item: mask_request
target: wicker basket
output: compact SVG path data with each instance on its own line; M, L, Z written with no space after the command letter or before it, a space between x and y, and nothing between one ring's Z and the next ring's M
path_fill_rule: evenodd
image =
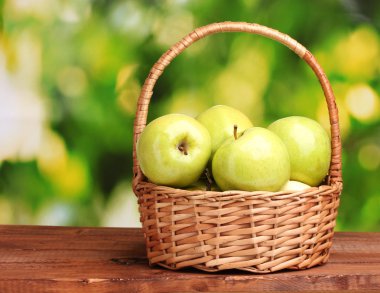
M259 273L266 273L286 269L306 269L324 263L328 260L342 187L341 164L341 143L339 133L338 114L332 90L327 77L311 53L304 47L289 36L267 27L256 24L237 22L224 22L207 25L194 30L164 53L153 66L144 84L139 98L134 127L134 150L133 154L134 168L133 189L138 198L139 207L146 243L147 254L150 264L157 264L173 270L188 267L194 267L201 270L212 272L228 269L236 269ZM156 81L173 59L193 43L209 35L223 32L244 32L261 35L277 41L287 46L303 59L311 67L318 78L324 92L330 117L332 150L330 170L324 185L297 192L235 191L218 192L197 190L191 191L156 185L147 181L140 169L136 156L136 143L147 122L148 107Z

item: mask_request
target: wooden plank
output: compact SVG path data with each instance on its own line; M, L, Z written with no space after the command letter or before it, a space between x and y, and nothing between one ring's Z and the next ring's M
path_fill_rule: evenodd
M144 241L140 229L120 228L89 228L22 226L0 226L0 292L195 292L200 291L209 292L337 292L348 289L354 292L366 292L370 290L380 290L380 233L336 233L330 261L325 265L302 271L287 271L264 275L260 275L237 271L228 271L211 274L192 269L172 271L158 267L149 267L145 255Z

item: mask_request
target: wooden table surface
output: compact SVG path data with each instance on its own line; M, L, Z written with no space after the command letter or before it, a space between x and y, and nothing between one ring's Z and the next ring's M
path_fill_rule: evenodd
M237 271L226 271L212 274L190 269L172 271L158 267L149 267L145 254L144 240L140 229L132 228L98 228L31 226L8 226L0 226L0 292L203 292L337 292L348 290L355 292L380 291L380 233L351 233L343 232L335 234L330 260L327 264L306 270L298 271L286 271L270 274L260 275Z

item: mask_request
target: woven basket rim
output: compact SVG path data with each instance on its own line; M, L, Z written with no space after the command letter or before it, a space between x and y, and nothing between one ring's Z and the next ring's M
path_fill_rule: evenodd
M202 200L204 199L212 201L236 200L255 199L260 199L273 200L294 197L298 198L309 197L314 194L318 197L322 192L334 193L342 191L342 182L336 182L330 185L326 184L318 185L320 186L311 187L301 190L277 191L274 192L270 191L253 191L231 190L224 191L200 190L190 190L155 184L151 182L143 181L139 183L139 187L146 187L155 192L165 193L165 197L170 198L184 198L188 200Z

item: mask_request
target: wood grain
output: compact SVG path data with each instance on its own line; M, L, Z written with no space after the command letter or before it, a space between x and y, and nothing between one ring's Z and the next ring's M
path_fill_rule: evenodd
M231 270L212 274L190 269L172 271L157 267L149 267L145 255L145 246L143 236L140 229L122 228L89 228L34 226L0 226L0 292L200 292L338 292L346 290L354 292L380 292L380 233L353 233L343 232L335 234L330 260L327 264L307 270L297 271L285 271L277 273L260 275Z

